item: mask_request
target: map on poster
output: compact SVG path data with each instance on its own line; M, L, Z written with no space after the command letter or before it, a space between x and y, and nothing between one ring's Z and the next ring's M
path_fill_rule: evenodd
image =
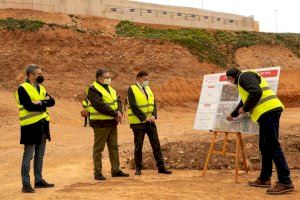
M212 74L204 76L202 88L195 119L194 125L194 129L199 130L212 130L229 131L233 131L245 133L258 133L259 129L258 125L251 120L249 113L244 114L246 115L241 115L233 120L233 122L227 122L226 117L233 111L240 101L237 87L230 84L227 80L225 73L220 73L218 74ZM258 72L261 76L265 78L274 92L276 93L278 85L280 72L280 67L272 67L270 68L265 68L250 70Z

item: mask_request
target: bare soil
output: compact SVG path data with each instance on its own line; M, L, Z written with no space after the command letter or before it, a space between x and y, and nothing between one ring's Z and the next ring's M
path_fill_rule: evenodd
M215 169L221 163L221 170L209 170L206 176L202 178L202 171L172 166L169 162L169 166L176 168L171 176L158 174L155 168L144 170L141 177L134 176L134 170L126 163L133 157L133 136L128 124L119 125L119 149L122 169L130 174L130 178L111 178L110 173L110 166L107 148L103 155L103 169L107 180L100 182L93 180L92 148L93 140L93 133L91 128L82 128L83 121L79 114L81 107L80 103L68 100L58 100L55 107L51 111L52 120L51 125L52 141L47 144L43 173L46 180L55 183L55 189L36 190L35 194L25 195L21 193L21 186L20 167L22 156L23 146L19 144L19 136L18 113L12 92L0 91L1 126L0 131L0 174L1 178L0 191L0 199L142 199L226 199L230 200L237 199L262 199L295 200L299 199L300 173L298 168L293 169L291 174L296 188L296 192L282 196L269 196L265 194L265 189L248 187L247 181L255 179L259 173L255 169L246 174L241 170L238 184L234 184L234 171L225 166L231 159L217 160L212 159L210 166ZM203 164L203 155L207 154L207 149L200 144L206 144L212 138L209 133L192 130L195 113L193 108L178 108L170 107L159 111L159 118L157 122L160 140L166 157L170 157L169 150L184 157L193 158L196 154L199 158L198 163ZM282 141L293 140L290 133L294 130L293 135L299 137L298 129L300 113L300 108L287 109L283 114L281 122L281 137ZM293 156L294 162L290 161L289 165L299 164L299 152L286 150L287 157ZM256 148L257 144L255 142L251 148L246 147L247 159L253 158L251 154L253 149L257 152ZM147 153L151 149L147 138L144 147L146 164L148 162ZM181 148L187 144L191 145L191 149ZM273 182L277 179L274 171ZM33 173L31 169L31 179L33 183Z
M0 199L173 199L184 199L225 200L244 199L253 200L262 199L295 200L300 198L299 144L300 104L300 85L298 79L300 75L300 59L287 49L281 46L257 46L240 49L236 54L236 60L242 68L256 68L274 66L282 66L278 95L287 106L281 120L281 139L289 164L292 169L292 176L296 189L294 193L282 196L267 196L264 189L247 187L247 181L257 178L260 159L257 147L257 136L244 136L247 158L252 171L247 174L240 170L239 184L235 184L231 160L218 157L213 158L206 177L202 177L201 172L211 134L193 130L194 117L201 87L203 75L211 73L224 72L223 68L207 63L201 63L184 47L167 42L119 37L115 35L114 28L118 21L86 16L72 17L68 15L36 11L7 9L9 10L0 10L0 18L26 18L42 20L48 23L67 24L86 29L102 31L99 35L84 34L64 29L44 29L37 32L25 32L0 30L0 178ZM174 168L174 174L169 176L158 174L155 169L149 142L145 140L144 153L146 169L141 177L136 177L130 165L133 155L133 136L128 124L119 125L119 149L122 169L130 174L129 178L111 178L110 173L110 164L106 148L103 159L104 173L108 180L101 182L93 180L92 150L93 134L92 128L83 128L83 120L80 116L81 102L85 88L93 82L95 71L100 67L108 67L114 75L113 85L124 99L128 87L135 82L135 74L140 70L148 70L151 76L151 85L157 98L159 110L158 129L164 156L169 167ZM51 125L52 140L47 146L44 169L44 179L56 184L54 189L36 190L35 194L26 195L21 193L21 179L20 170L23 148L19 143L19 135L18 112L13 93L25 78L24 73L25 66L30 63L36 63L42 66L46 77L45 86L50 94L57 100L56 106L50 110L52 118ZM274 172L273 184L277 178ZM234 144L232 140L229 149Z

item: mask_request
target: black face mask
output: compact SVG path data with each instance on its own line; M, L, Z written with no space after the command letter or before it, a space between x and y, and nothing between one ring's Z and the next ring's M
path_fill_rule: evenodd
M42 76L38 76L36 79L37 83L41 84L42 82L43 84L44 78L43 76Z

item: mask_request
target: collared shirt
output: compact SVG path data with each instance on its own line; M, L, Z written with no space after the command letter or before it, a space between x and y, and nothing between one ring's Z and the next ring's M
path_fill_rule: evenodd
M137 85L140 89L145 95L148 100L148 95L146 91L145 87L144 87L137 82Z

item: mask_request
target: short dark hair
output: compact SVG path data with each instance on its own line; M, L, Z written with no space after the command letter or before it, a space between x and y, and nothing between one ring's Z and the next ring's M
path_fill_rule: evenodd
M101 68L97 70L96 73L96 79L97 79L102 76L109 71L105 68Z
M234 67L230 68L230 69L226 71L226 76L229 76L234 78L238 77L236 76L241 73L241 70L237 69L239 68Z
M37 70L35 69L41 69L41 67L35 64L31 64L27 66L26 69L26 75L28 78L30 74L35 74L33 73Z
M141 71L137 74L137 78L139 78L145 76L149 76L149 74L145 71Z

